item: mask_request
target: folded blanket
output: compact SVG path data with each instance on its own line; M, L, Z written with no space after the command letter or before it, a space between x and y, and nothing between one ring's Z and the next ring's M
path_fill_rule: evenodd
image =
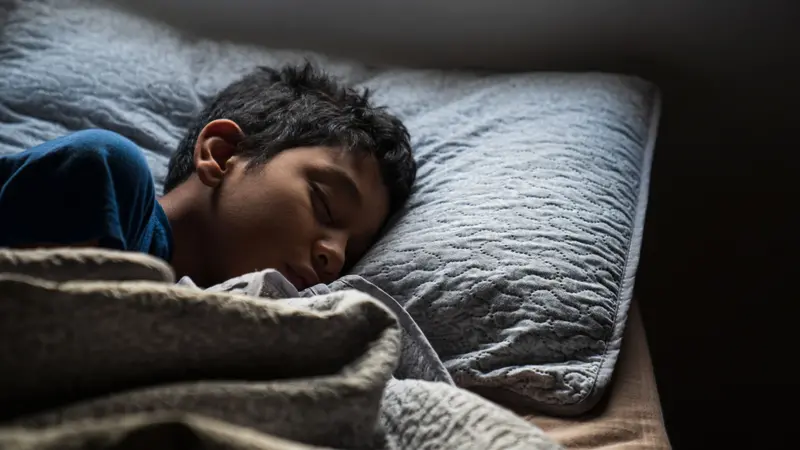
M58 449L161 448L299 449L311 447L398 449L427 447L448 449L557 448L541 431L508 411L446 383L392 378L403 351L404 330L390 308L365 293L349 290L287 301L271 301L232 293L202 291L172 284L172 272L166 265L143 255L94 250L0 251L0 444L0 448Z
M225 292L241 294L268 299L284 299L286 303L317 310L315 303L328 301L324 294L342 290L356 290L367 294L378 300L393 312L402 328L401 337L401 350L398 364L394 373L395 377L402 379L408 378L443 382L454 385L454 381L427 338L407 311L391 296L362 277L355 275L350 275L340 278L330 285L318 284L300 292L278 271L271 269L246 274L207 289L212 292ZM199 289L189 277L183 277L178 284ZM309 300L304 297L316 297Z

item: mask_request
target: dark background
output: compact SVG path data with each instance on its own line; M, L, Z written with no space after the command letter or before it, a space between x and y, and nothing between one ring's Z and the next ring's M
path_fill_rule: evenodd
M800 170L798 69L800 10L797 0L439 0L371 1L343 0L265 1L227 0L223 9L215 0L137 0L131 4L204 34L249 40L275 47L305 48L377 62L441 68L475 68L501 70L592 70L632 72L657 82L663 92L663 114L655 155L649 208L636 291L648 335L668 430L675 448L768 448L789 440L798 385L792 368L800 326L795 306L800 300L798 201Z
M791 405L797 397L797 382L792 375L797 341L798 263L798 183L800 179L798 132L798 88L796 70L786 62L799 54L795 51L784 60L775 60L768 73L778 74L772 78L754 73L728 84L673 78L663 83L665 107L655 159L642 257L636 288L649 340L667 428L674 448L720 447L725 448L766 448L787 442L795 424L788 419L798 416Z

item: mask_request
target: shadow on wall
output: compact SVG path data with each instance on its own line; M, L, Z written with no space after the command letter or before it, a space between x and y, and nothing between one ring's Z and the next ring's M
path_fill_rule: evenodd
M690 71L737 70L741 59L751 61L772 59L769 49L780 43L776 30L787 29L793 23L789 14L774 14L777 5L791 6L790 0L728 0L723 7L715 3L686 0L605 0L601 1L569 0L550 1L538 0L439 0L370 1L350 0L253 1L249 0L112 0L204 36L250 42L272 47L309 49L377 62L446 68L475 67L502 70L533 70L578 65L608 68L609 62L647 59L680 66Z

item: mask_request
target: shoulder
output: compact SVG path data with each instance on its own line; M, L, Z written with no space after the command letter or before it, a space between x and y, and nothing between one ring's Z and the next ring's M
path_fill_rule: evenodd
M91 129L74 133L63 138L62 145L69 158L80 164L99 165L101 169L107 170L116 183L120 182L136 184L143 183L147 185L152 184L152 176L143 152L136 144L127 138L111 131L96 129Z
M149 253L152 246L152 218L157 205L155 186L152 174L143 152L132 140L108 130L92 129L78 132L66 137L69 141L66 145L76 158L85 158L87 165L97 166L95 171L88 168L83 171L96 174L97 178L91 181L92 186L86 189L88 196L99 195L104 198L105 210L115 212L110 220L111 228L118 229L114 234L119 234L124 249Z
M91 182L95 185L106 184L106 194L117 206L123 227L139 228L142 220L147 221L152 212L156 195L153 177L143 152L135 143L125 137L111 131L91 129L68 135L69 142L65 145L73 155L73 158L84 159L87 166L83 171L88 178L103 177Z
M56 140L57 151L63 153L60 159L64 162L66 171L79 178L76 182L97 187L101 185L112 186L113 195L123 206L136 201L140 196L155 197L155 190L153 177L143 152L136 144L124 136L108 130L91 129L77 132ZM87 185L87 194L91 195L92 188Z
M33 180L39 178L51 184L62 182L81 185L111 182L115 185L119 184L145 187L153 184L152 175L143 153L137 145L128 139L111 131L96 129L91 129L73 133L44 143L19 153L2 157L2 168L4 178L13 175L17 180L21 178Z
M0 157L0 216L18 218L3 225L12 228L18 242L45 242L68 243L100 239L104 246L126 249L139 249L156 202L153 178L143 153L136 144L121 135L106 130L85 130L56 139L8 157ZM60 220L59 226L53 228L53 220Z
M96 181L105 181L110 177L116 182L122 182L127 184L152 183L152 176L143 153L137 145L125 137L111 131L96 129L91 129L73 133L44 143L14 155L5 156L3 163L13 171L17 171L31 177L34 172L42 175L53 181L64 178L73 182L82 181L89 183Z
M55 174L47 178L59 180L61 185L74 196L78 197L75 201L84 204L91 204L113 213L113 220L119 228L128 248L135 248L152 213L156 200L156 195L153 177L142 150L131 140L114 132L100 129L91 129L77 132L43 144L39 151L44 164L40 165L46 174ZM50 162L43 161L50 158Z

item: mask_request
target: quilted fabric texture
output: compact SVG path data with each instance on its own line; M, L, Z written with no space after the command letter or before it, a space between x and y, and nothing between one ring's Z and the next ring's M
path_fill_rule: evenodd
M353 270L398 299L419 324L459 385L511 393L552 413L575 414L591 408L609 382L619 348L632 290L641 239L650 162L658 111L658 92L650 83L634 78L603 74L544 74L488 75L402 70L381 70L320 57L187 38L162 26L82 0L5 2L8 11L0 42L0 153L14 152L74 130L92 127L111 129L129 137L144 148L157 180L164 180L167 160L189 120L212 94L255 66L296 62L306 56L348 82L374 89L376 101L387 105L408 124L419 163L418 183L408 206L385 236Z

